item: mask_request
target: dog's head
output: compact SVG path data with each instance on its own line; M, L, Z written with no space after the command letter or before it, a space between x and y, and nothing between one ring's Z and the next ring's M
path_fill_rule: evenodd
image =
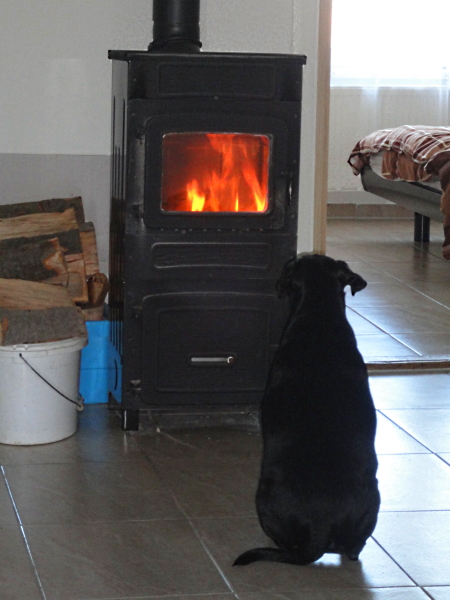
M325 273L335 277L340 286L342 293L346 286L350 286L352 295L366 287L367 283L361 276L353 272L348 266L346 262L322 255L315 254L313 255L302 255L294 257L285 264L280 278L277 284L277 289L280 296L291 296L295 294L301 293L306 280L310 277L316 277L320 273Z

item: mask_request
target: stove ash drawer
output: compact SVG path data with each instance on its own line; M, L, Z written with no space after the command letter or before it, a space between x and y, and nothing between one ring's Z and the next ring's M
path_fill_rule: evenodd
M143 309L144 316L142 381L143 385L142 394L144 402L154 404L157 396L164 397L170 403L180 403L180 396L208 393L213 395L228 392L264 392L271 355L280 331L274 331L275 316L279 310L280 299L270 295L217 293L191 293L187 294L168 294L146 298Z

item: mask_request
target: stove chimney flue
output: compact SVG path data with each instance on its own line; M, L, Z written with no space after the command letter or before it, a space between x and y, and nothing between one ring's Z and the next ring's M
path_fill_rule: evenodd
M200 0L153 0L153 40L148 48L149 51L158 52L167 52L184 53L197 52L201 49L199 20L200 10Z

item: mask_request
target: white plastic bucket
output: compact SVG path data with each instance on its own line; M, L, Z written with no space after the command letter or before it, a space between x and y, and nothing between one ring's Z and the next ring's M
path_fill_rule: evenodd
M79 378L81 350L87 343L87 337L77 337L54 342L8 346L0 346L0 444L29 445L50 443L72 436L77 430L79 394ZM61 394L72 400L65 399Z

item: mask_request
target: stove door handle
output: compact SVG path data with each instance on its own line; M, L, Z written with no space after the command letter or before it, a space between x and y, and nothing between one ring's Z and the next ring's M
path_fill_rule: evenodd
M290 171L284 171L280 174L285 178L286 199L287 205L291 205L293 196L293 185L294 173L291 169Z
M225 356L190 356L189 362L191 366L201 366L210 367L225 366L230 367L234 365L236 361L236 356L232 355Z

